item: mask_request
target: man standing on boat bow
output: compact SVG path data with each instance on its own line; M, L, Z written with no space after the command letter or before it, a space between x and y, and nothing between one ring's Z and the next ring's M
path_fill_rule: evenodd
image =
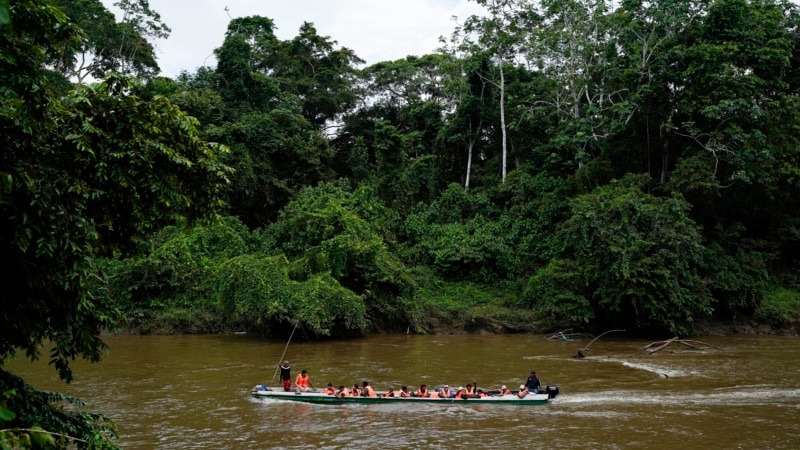
M291 369L288 359L280 365L280 380L282 384L284 391L291 391Z

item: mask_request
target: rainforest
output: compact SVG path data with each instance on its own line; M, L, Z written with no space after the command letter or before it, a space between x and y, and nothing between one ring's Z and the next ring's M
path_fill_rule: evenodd
M800 319L800 9L785 0L475 0L486 13L463 19L430 53L367 65L357 54L305 22L291 40L278 39L271 17L234 17L214 53L217 65L186 70L175 78L161 77L152 41L171 32L145 0L120 0L125 18L117 18L98 0L0 0L0 224L2 313L0 317L0 362L19 353L38 359L43 342L53 346L47 355L64 380L71 380L70 360L80 357L99 361L105 348L99 333L122 328L141 333L216 333L246 331L281 339L295 332L307 339L354 337L379 332L412 333L542 332L566 328L589 331L623 328L646 336L701 334L710 323L754 323L792 329ZM25 406L48 404L11 374L3 371L0 421L36 415L35 408L6 407L27 391ZM84 441L108 446L103 416L86 416L75 426ZM32 436L49 446L59 435L14 433L0 436L19 446ZM69 430L74 418L64 411L49 414L49 429Z

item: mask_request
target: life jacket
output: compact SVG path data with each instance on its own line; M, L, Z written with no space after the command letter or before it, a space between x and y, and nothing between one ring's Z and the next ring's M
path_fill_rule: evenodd
M458 399L462 399L465 395L465 390L458 390L454 398Z
M430 393L430 398L436 398L436 399L440 398L440 394L438 392L434 391L435 392Z
M371 386L365 386L363 389L365 396L372 397L376 397L376 394L374 390Z
M422 391L418 391L417 393L417 397L428 397L430 396L430 392L426 390L424 392Z
M331 387L326 387L323 392L328 395L332 395L335 391L335 388Z
M440 394L441 397L444 398L449 398L451 395L451 391L448 389L443 389Z
M388 391L381 396L383 397L395 397L395 393L392 391Z
M488 395L484 392L480 392L479 394L478 392L478 397L481 398L487 397Z
M470 387L465 390L465 395L471 397L475 395L475 389L474 387Z
M296 379L295 382L296 386L302 388L308 388L309 378L307 374L304 378L302 374L299 374Z
M339 396L344 397L350 396L350 391L346 388L344 388L340 391Z
M411 397L411 394L405 391L401 391L403 390L399 391L399 397Z
M361 396L360 395L360 393L358 389L354 389L350 391L350 396L355 397Z

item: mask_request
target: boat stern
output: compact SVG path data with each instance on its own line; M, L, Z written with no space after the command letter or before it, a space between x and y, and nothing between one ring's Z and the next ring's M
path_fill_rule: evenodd
M559 393L559 387L554 385L548 385L546 388L546 392L548 395L548 399L552 399L556 397Z

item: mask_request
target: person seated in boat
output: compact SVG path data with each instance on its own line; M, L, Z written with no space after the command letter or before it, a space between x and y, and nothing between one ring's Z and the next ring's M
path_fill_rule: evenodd
M529 391L525 385L520 385L519 391L516 393L517 397L522 398L523 398L529 394Z
M296 389L299 391L308 391L314 389L313 382L312 384L307 370L303 369L296 379L295 382Z
M411 397L412 395L408 390L407 386L402 386L397 396L402 398L405 397Z
M466 390L464 387L458 386L460 387L456 388L455 393L453 398L458 399L465 399L467 398L466 394Z
M488 394L481 389L477 389L476 398L483 398L488 397Z
M291 389L291 369L288 359L279 365L280 371L280 378L284 391L289 392Z
M329 395L333 395L336 391L337 390L333 387L332 383L328 383L326 388L323 389L323 393Z
M353 384L353 385L350 391L350 396L353 397L358 397L362 395L361 388L357 385L359 384Z
M464 395L468 398L475 397L476 392L475 391L477 384L475 381L475 387L471 384L467 384L466 386Z
M512 395L513 393L508 389L506 385L502 385L497 394L497 395L501 396L508 395Z
M450 389L449 385L445 384L442 388L439 394L441 398L451 398L454 394Z
M535 370L532 370L527 380L526 381L525 385L528 391L532 393L537 393L541 388L541 382L536 374Z
M369 384L367 381L363 381L362 385L361 394L362 396L369 397L377 397L377 396L374 390Z
M421 384L417 392L415 394L416 397L429 397L430 395L425 384Z
M394 387L390 387L384 393L379 395L379 397L387 398L394 397Z
M443 398L440 393L440 392L439 388L435 388L432 392L430 392L429 398L434 399L436 399Z
M340 385L335 395L337 399L338 398L341 398L350 396L350 391L342 385Z

